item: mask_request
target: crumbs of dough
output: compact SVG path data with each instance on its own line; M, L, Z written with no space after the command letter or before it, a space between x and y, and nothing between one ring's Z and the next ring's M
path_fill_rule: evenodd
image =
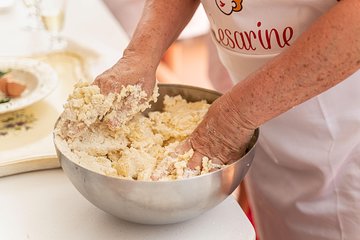
M202 170L198 169L192 170L187 167L187 163L192 156L193 149L181 155L176 152L176 147L184 141L201 121L210 106L206 101L188 102L180 96L170 97L164 96L164 108L162 112L157 111L149 112L148 116L144 116L141 112L150 107L150 101L156 101L158 96L158 88L154 88L154 93L149 100L140 86L125 86L119 94L111 93L105 96L101 94L98 86L85 83L75 84L75 89L69 97L55 131L55 140L58 148L70 159L84 167L102 174L129 179L151 181L176 180L207 173L212 169L218 169L222 166L213 163L207 158L203 158Z

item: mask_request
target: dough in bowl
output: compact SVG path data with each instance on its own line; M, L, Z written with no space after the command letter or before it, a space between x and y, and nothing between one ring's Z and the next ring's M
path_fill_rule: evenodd
M150 107L151 102L157 100L158 93L157 86L149 100L146 94L139 86L130 85L123 88L120 93L101 94L98 86L85 83L75 84L75 89L69 97L55 130L55 140L59 149L70 159L84 167L105 175L135 180L154 181L173 180L187 178L207 173L212 169L220 169L221 165L214 164L206 158L203 159L202 167L194 170L188 169L187 164L193 153L193 149L183 154L177 153L176 149L192 132L201 121L210 106L206 101L188 102L179 95L172 97L164 96L164 108L162 112L157 111L151 112L146 115L142 112Z

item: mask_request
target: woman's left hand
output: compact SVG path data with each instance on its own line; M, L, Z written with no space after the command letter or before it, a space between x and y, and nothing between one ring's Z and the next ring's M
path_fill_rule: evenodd
M214 163L219 164L229 164L237 160L243 156L245 152L256 127L250 124L236 109L229 94L225 94L214 102L209 109L203 120L185 142L180 148L180 151L185 151L191 148L195 151L188 164L189 167L193 169L198 166L201 166L202 158L206 156Z

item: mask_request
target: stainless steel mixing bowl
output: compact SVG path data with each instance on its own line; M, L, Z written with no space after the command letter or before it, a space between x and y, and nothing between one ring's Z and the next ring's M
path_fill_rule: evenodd
M252 162L254 155L254 149L260 131L256 130L247 152L242 158L230 165L220 170L204 175L182 180L153 182L129 180L106 176L87 169L73 162L60 152L55 142L55 145L62 168L73 184L84 197L99 208L115 216L128 221L145 224L167 224L179 222L190 219L199 215L216 206L229 196L241 182L248 170ZM151 111L161 110L164 95L174 96L179 94L189 101L196 101L204 99L210 103L220 96L218 92L190 86L166 84L159 84L160 96L158 102L152 106Z

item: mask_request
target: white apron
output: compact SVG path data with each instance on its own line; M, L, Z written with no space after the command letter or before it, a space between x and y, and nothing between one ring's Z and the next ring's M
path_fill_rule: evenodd
M348 79L333 88L268 122L261 127L259 143L253 164L247 178L250 200L260 240L317 240L342 239L351 240L360 239L360 70ZM210 21L214 41L217 46L220 58L228 70L234 82L240 81L253 71L291 45L294 41L311 23L335 4L335 0L201 0Z

